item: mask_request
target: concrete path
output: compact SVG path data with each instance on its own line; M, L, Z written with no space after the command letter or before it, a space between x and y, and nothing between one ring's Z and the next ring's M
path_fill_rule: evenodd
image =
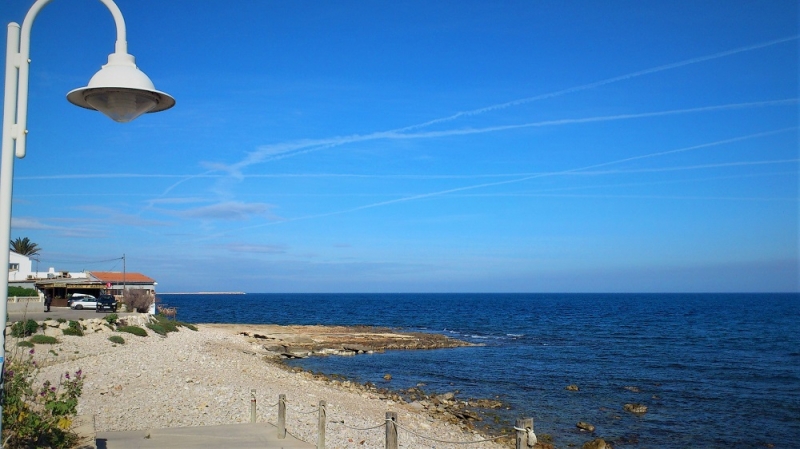
M111 432L97 432L96 437L96 449L181 448L214 449L218 448L263 449L314 449L315 445L304 442L288 434L285 439L277 439L277 427L267 423L244 424L158 429L146 431Z

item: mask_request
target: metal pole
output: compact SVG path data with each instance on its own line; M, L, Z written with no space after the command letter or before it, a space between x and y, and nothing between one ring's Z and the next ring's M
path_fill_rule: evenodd
M15 119L18 85L18 51L20 35L20 26L15 23L8 24L3 117L2 140L2 153L0 157L0 241L4 245L9 244L10 240L12 187L13 189L14 139L12 129L15 125ZM0 417L3 413L4 381L5 335L8 294L8 270L10 254L8 246L0 254ZM0 435L2 432L2 423L0 419Z

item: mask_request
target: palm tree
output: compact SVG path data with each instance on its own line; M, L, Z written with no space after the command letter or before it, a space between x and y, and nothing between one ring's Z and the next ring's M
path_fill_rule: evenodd
M19 238L19 237L15 240L10 241L10 250L11 250L21 255L28 256L38 255L40 250L37 244L31 242L29 238Z

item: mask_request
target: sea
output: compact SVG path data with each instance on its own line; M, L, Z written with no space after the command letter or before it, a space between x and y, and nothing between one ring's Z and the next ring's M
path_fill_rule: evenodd
M486 413L483 424L496 428L513 426L516 418L533 417L536 435L548 434L557 448L578 447L595 437L602 437L616 448L800 448L800 294L470 294L330 294L158 295L162 303L178 307L179 320L198 323L369 325L442 334L480 345L452 349L385 352L352 357L322 356L290 361L308 371L344 376L352 380L398 391L418 386L427 393L457 392L457 399L486 398L501 400L506 406ZM638 415L623 410L626 403L646 404L648 412ZM579 420L596 426L593 435L576 428ZM578 385L579 391L566 391L567 385Z

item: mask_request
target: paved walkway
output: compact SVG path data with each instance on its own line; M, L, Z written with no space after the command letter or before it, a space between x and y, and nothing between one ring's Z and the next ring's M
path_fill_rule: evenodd
M271 424L265 423L224 425L160 429L144 431L110 432L97 432L96 437L96 449L181 448L215 449L219 448L256 449L314 449L315 445L304 442L287 434L285 439L277 439L277 428Z

